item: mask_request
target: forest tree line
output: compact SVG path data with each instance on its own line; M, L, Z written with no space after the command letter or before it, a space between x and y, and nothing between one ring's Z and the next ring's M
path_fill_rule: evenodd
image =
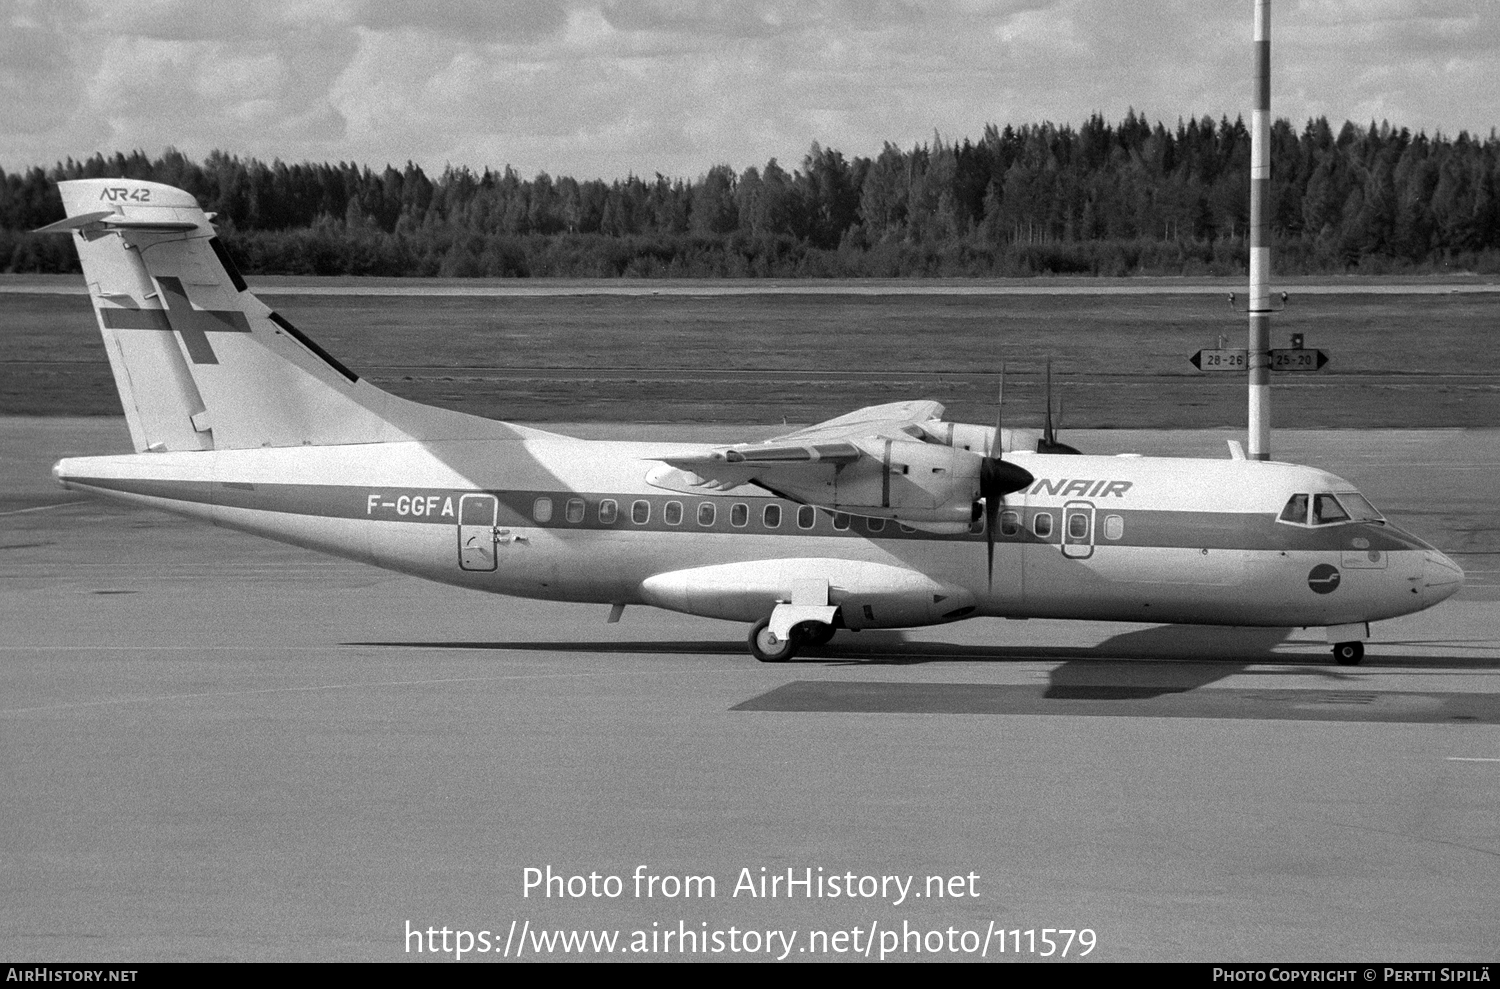
M1246 269L1250 136L1241 120L1190 119L1171 129L1131 112L1116 126L1096 115L1080 128L1043 124L986 128L980 140L934 141L905 150L888 143L875 158L851 157L816 144L792 172L775 161L739 172L718 165L697 179L631 177L610 182L451 167L434 179L414 164L378 171L354 164L264 163L215 151L199 164L172 149L152 160L140 151L0 174L0 272L71 272L78 264L67 239L30 233L64 215L55 185L62 179L129 176L184 187L211 213L230 252L246 273L466 277L1022 276L1040 274L1239 274ZM1298 131L1285 119L1272 125L1270 215L1277 273L1500 270L1500 138L1416 134L1386 125L1345 123L1337 132L1321 117Z

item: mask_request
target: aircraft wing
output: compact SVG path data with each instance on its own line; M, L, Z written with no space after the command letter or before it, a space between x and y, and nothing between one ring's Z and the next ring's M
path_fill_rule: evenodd
M941 418L945 406L932 399L890 403L868 407L770 440L774 444L824 443L842 440L877 439L910 439L921 435L919 424Z
M697 453L666 458L665 462L711 481L741 483L755 476L762 467L792 468L795 474L798 466L817 468L848 465L870 456L865 447L887 439L918 443L923 434L920 424L940 417L944 407L939 402L923 400L892 403L869 407L761 443L734 445Z
M649 474L649 483L686 492L698 488L725 490L749 484L783 498L836 511L965 529L970 525L978 483L981 455L932 440L944 406L934 401L910 401L870 407L761 443L736 445L685 452L661 458L673 470Z

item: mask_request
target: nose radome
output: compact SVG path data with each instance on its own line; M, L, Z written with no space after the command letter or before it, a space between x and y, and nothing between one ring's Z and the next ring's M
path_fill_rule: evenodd
M1429 550L1424 553L1424 562L1422 583L1424 603L1431 605L1446 599L1456 593L1463 585L1465 576L1461 568L1445 555L1435 550Z

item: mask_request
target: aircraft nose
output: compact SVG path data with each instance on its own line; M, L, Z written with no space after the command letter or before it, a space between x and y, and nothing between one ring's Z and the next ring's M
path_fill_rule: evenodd
M1463 585L1465 576L1461 568L1447 556L1435 550L1424 551L1424 560L1422 580L1422 597L1425 605L1435 604L1455 594Z

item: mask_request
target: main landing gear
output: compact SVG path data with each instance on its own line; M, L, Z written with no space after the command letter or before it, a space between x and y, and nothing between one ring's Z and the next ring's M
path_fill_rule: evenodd
M1363 643L1358 641L1352 641L1335 644L1332 651L1336 664L1343 666L1354 666L1360 663L1364 654Z
M803 646L821 646L827 644L833 637L835 630L831 625L821 622L804 622L793 627L788 639L779 639L769 630L770 619L766 618L757 623L750 632L749 641L750 650L757 660L768 663L789 662Z

